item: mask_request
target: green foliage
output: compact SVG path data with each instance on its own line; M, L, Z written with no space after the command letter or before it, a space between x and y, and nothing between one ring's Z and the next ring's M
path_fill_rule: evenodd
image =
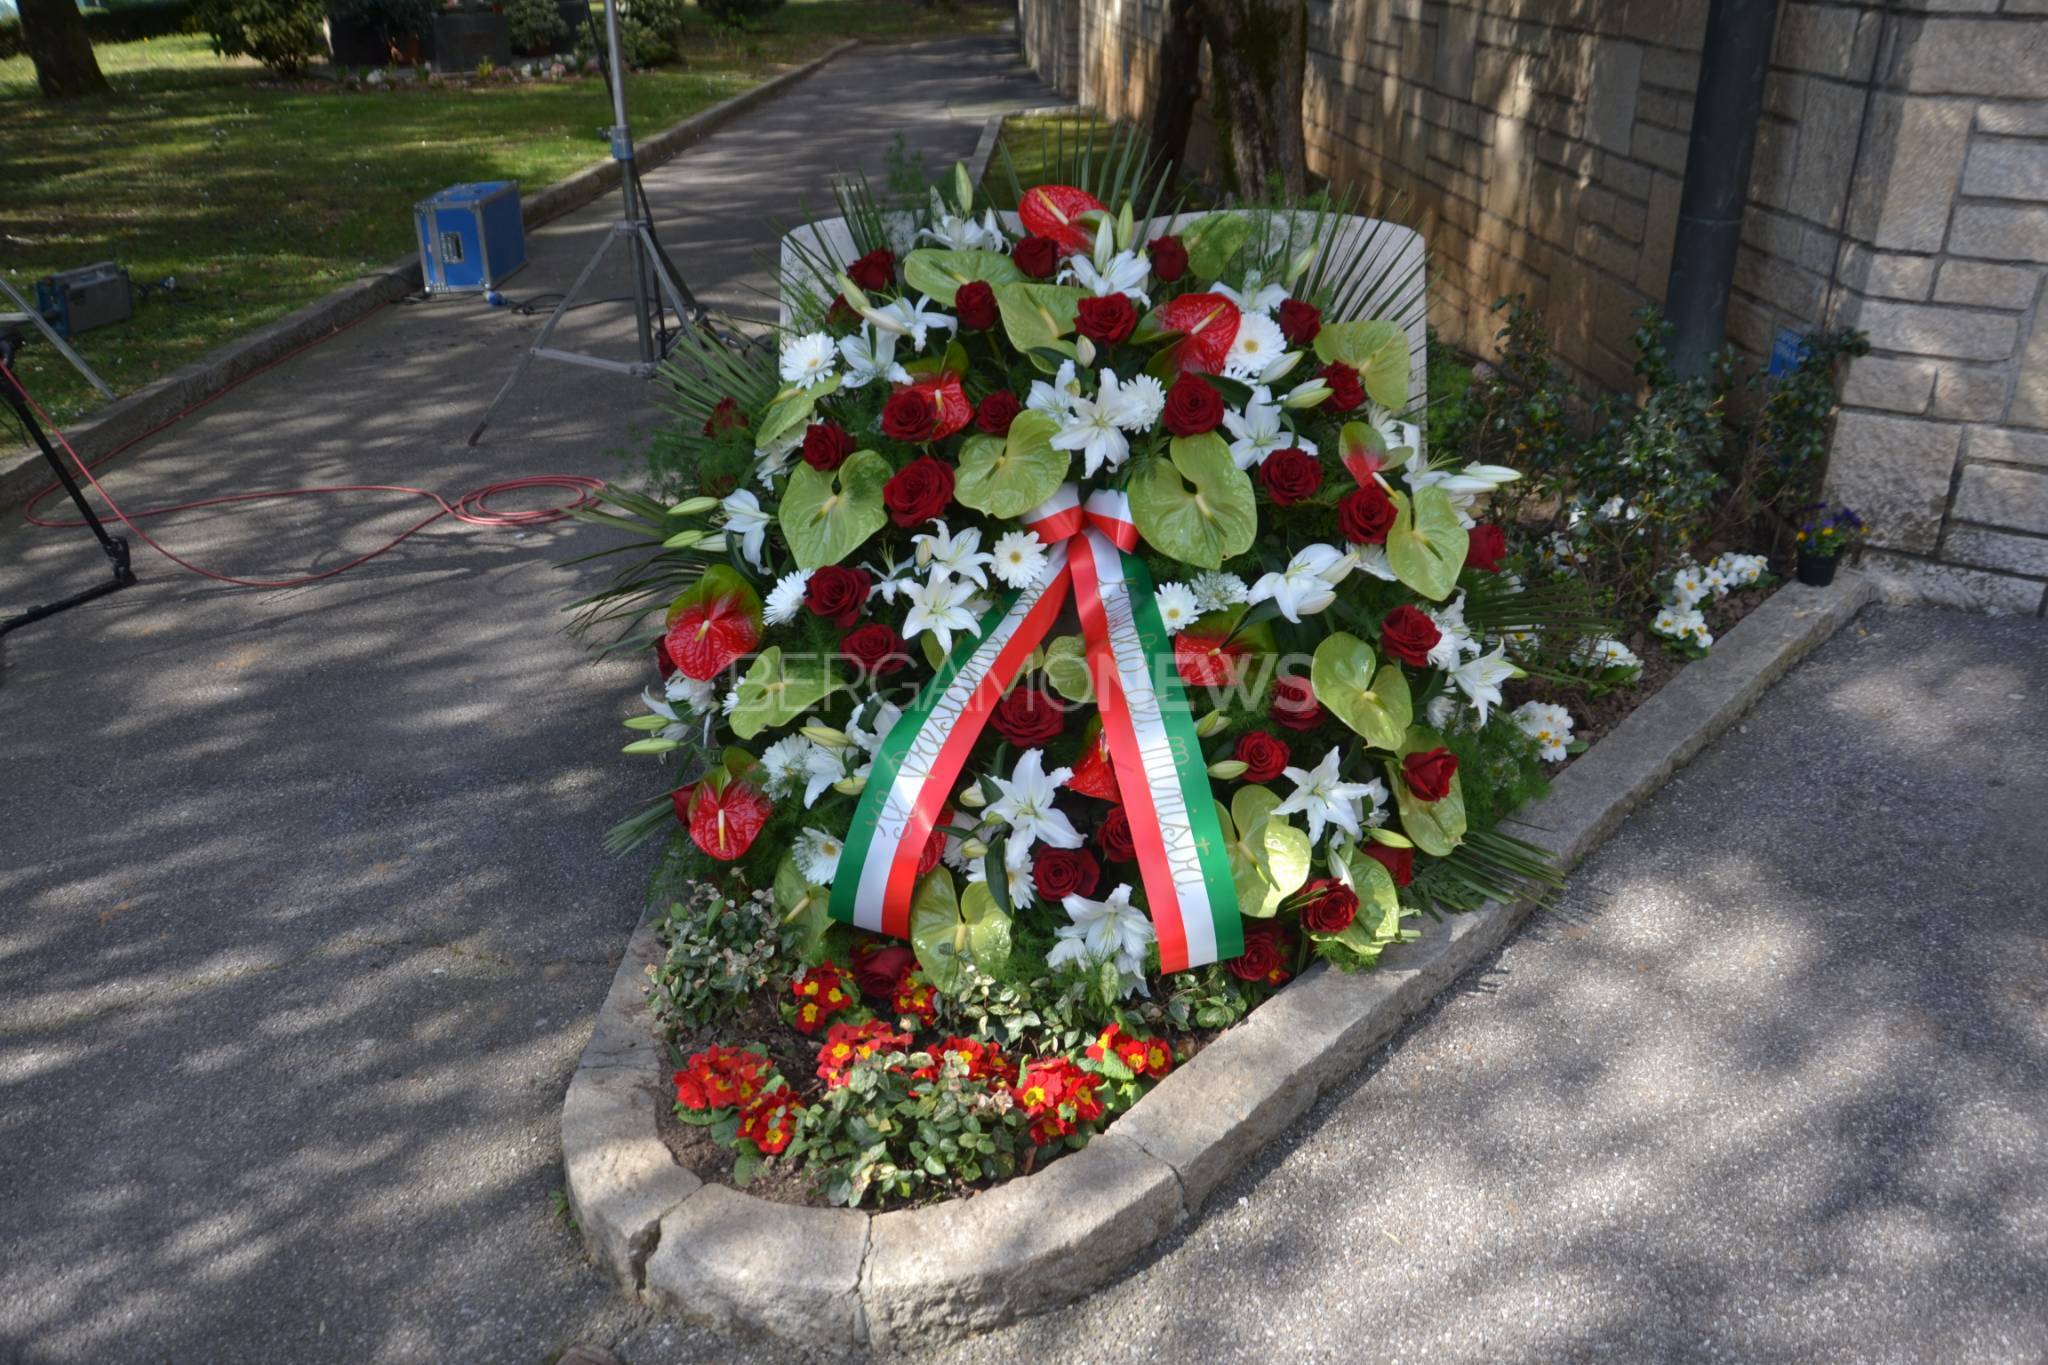
M653 972L649 990L650 1009L671 1028L695 1029L731 1014L751 995L793 974L800 966L800 931L783 923L767 887L743 896L731 896L704 882L687 885L687 899L673 903L656 927L667 951Z
M553 51L561 40L570 34L555 0L509 0L505 11L513 47L521 52L542 53Z
M324 30L325 8L322 0L203 0L196 17L199 25L212 36L215 51L223 55L250 55L280 75L297 76L327 52Z
M436 7L430 0L331 0L330 10L338 18L348 19L364 25L386 40L422 37L431 31ZM548 9L559 27L559 14L549 0ZM513 20L514 41L517 42L517 19ZM514 0L514 9L522 0Z
M713 19L723 23L742 26L760 21L783 7L785 0L698 0L700 7Z
M832 1203L855 1207L872 1193L900 1200L955 1193L960 1185L1014 1173L1022 1153L1031 1147L1025 1115L1013 1104L1006 1085L992 1078L970 1078L961 1060L925 1052L884 1052L850 1064L844 1086L829 1091L803 1111L786 1155L826 1174L825 1193ZM911 1070L936 1066L936 1076L917 1079Z

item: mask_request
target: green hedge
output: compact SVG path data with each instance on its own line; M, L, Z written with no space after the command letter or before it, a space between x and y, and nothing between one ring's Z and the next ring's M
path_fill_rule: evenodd
M112 0L107 6L84 9L84 18L88 34L95 45L133 41L193 30L196 0ZM24 51L19 17L0 20L0 58L12 57Z

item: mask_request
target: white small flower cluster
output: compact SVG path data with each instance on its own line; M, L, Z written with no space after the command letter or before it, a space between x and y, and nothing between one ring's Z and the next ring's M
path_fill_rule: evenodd
M1618 668L1641 668L1641 659L1621 641L1608 637L1590 637L1580 641L1573 651L1572 658L1574 662L1603 670Z
M1538 743L1539 755L1545 762L1561 762L1567 757L1568 745L1572 742L1574 723L1570 713L1561 705L1531 700L1522 704L1511 713L1518 727Z

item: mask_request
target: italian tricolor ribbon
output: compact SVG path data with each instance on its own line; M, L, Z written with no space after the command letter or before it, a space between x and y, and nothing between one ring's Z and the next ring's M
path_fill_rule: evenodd
M909 937L910 907L922 853L995 706L1050 631L1072 589L1110 759L1131 827L1145 895L1159 943L1162 971L1175 972L1240 955L1242 929L1231 871L1202 754L1145 565L1132 551L1138 539L1124 494L1097 491L1084 502L1070 483L1021 520L1052 547L1045 571L1033 586L1010 594L983 618L978 638L959 642L878 749L845 844L828 908L836 920L900 937Z

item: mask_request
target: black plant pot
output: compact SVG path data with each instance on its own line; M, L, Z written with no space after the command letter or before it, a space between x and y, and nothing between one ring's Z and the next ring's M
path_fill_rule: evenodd
M1818 556L1801 551L1797 559L1797 579L1803 584L1819 587L1829 586L1834 580L1839 556Z

